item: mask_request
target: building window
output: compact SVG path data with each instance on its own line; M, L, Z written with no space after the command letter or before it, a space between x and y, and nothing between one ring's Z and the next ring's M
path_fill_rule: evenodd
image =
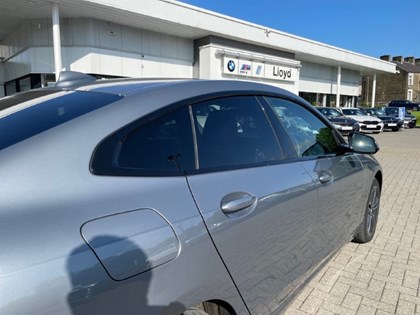
M41 74L30 74L23 77L9 81L5 83L5 96L9 96L14 94L18 92L21 92L41 87L42 86L41 81Z
M408 100L412 101L413 97L413 91L412 89L408 89L407 94L407 100Z
M414 75L413 73L409 73L408 76L408 86L412 86L413 84L414 79Z

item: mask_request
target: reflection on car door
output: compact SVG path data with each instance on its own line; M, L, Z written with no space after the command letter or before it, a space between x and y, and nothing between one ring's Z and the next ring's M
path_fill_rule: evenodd
M334 157L324 157L314 160L301 161L302 165L311 173L311 175L317 182L319 201L319 212L316 231L314 240L316 243L315 251L315 256L316 261L321 261L336 250L337 248L350 240L354 232L362 220L363 207L361 204L361 197L364 190L363 170L360 160L353 154L347 154Z
M316 215L317 194L315 184L303 166L297 163L281 163L282 155L273 131L260 105L254 96L221 98L193 105L192 108L197 135L199 162L198 174L188 176L189 185L212 238L221 256L252 314L270 314L281 306L281 302L304 280L312 264L313 256L312 240Z
M361 222L364 208L361 203L364 181L363 167L357 156L353 153L340 154L339 149L339 140L335 135L334 131L315 115L303 107L290 101L276 98L266 98L275 110L295 149L301 164L311 175L317 185L319 200L319 209L316 232L314 236L315 263L324 259L344 243L350 240L353 233ZM297 119L303 122L299 124L293 123Z

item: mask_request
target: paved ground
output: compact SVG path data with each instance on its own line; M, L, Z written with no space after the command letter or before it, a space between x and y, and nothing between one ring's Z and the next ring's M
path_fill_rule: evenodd
M387 314L420 315L420 293L419 289L420 267L420 128L396 132L385 132L374 137L378 140L381 150L375 155L384 169L384 180L378 226L375 237L369 244L360 245L353 243L346 245L321 271L314 280L310 282L285 314L289 315L310 314L373 314L378 315Z

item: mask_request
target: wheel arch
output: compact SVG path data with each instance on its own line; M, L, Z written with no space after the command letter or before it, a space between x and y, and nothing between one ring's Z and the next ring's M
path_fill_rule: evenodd
M234 308L227 301L215 299L214 300L210 300L202 302L194 306L194 307L204 311L208 314L211 315L237 315L237 314Z

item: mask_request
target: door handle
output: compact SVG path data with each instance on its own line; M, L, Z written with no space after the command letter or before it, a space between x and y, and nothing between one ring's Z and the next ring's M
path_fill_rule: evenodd
M319 182L322 184L330 182L333 178L332 172L323 170L324 171L320 171L318 177L319 178Z
M243 210L247 209L252 206L256 203L257 199L254 195L244 192L235 192L229 194L222 198L221 203L221 207L222 211L226 214L230 214Z

